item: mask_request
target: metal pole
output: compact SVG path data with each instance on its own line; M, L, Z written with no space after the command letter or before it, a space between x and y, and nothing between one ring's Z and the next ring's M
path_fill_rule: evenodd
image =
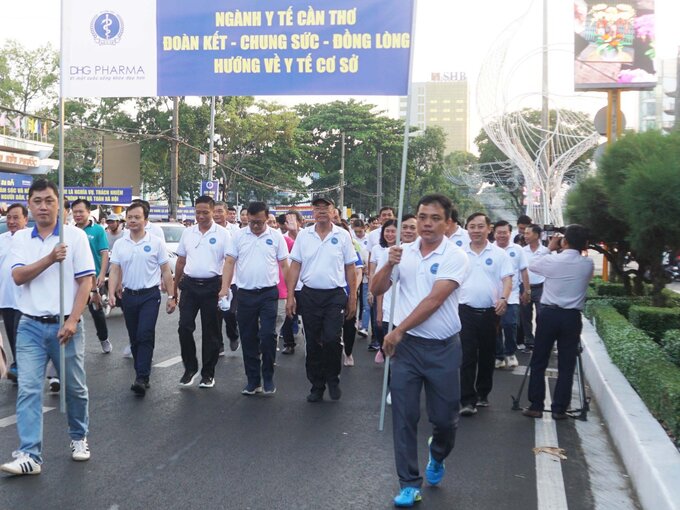
M410 127L410 121L408 114L405 119L404 128L404 139L403 144L398 211L398 222L397 227L396 246L400 245L402 223L400 220L403 216L406 174L408 158L408 151ZM412 95L411 91L412 87L411 81L413 65L415 31L417 0L413 0L412 13L411 40L409 51L409 66L407 88L407 102L406 111L411 112ZM383 382L381 394L381 400L379 424L378 431L384 431L384 425L387 389L390 361L390 357L386 356L384 365ZM392 291L390 313L388 319L388 334L392 332L393 327L392 320L394 314L397 297L396 283L391 286L390 293Z
M382 152L378 152L377 167L377 212L382 208L383 199L382 194L383 196L382 169L383 171L382 164Z
M170 190L169 211L169 215L176 218L178 201L178 153L179 131L178 125L179 121L179 116L178 112L179 108L179 97L173 97L173 106L172 129L173 137L171 145L171 175Z
M677 130L680 129L680 46L678 52L676 63L676 79L675 98L674 111L673 130Z
M549 172L550 168L549 149L549 138L548 131L550 127L549 122L549 87L548 64L548 0L543 0L543 11L542 68L542 106L541 125L544 135L542 155L542 160L543 172L538 172L543 178L543 188L541 197L543 221L546 225L552 223L551 219L550 210L551 197L550 194L550 177Z
M64 237L63 226L66 219L63 214L65 194L64 187L64 167L65 163L64 148L64 120L65 116L64 109L64 65L60 66L59 121L59 158L58 177L59 199L59 212L58 217L59 243L64 243ZM59 356L60 396L60 413L66 413L66 386L67 382L65 366L66 361L65 352L65 344L60 344ZM65 318L65 291L64 264L60 261L59 266L59 329L63 329ZM60 38L60 52L63 57L64 41L64 0L62 0L60 22L61 27Z
M211 181L213 180L213 161L214 143L215 121L215 96L211 96L210 122L210 129L209 127L210 135L209 143L208 166L208 180Z
M345 159L345 135L344 131L341 135L341 161L339 174L340 178L339 185L339 201L338 205L340 216L343 217L344 215L344 181Z

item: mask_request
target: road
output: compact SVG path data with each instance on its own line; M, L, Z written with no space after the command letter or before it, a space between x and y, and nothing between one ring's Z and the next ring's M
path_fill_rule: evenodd
M155 362L164 365L153 370L150 390L144 399L135 397L129 389L134 376L131 361L119 356L126 340L122 316L115 310L108 320L115 353L102 355L90 319L85 318L88 335L86 361L90 394L91 430L89 440L93 459L84 463L71 462L65 417L58 412L58 396L46 395L45 406L53 409L45 412L43 474L33 477L0 477L0 509L72 508L77 509L221 508L240 509L388 509L398 487L394 466L389 412L384 433L377 430L382 368L374 364L365 342L359 338L355 351L356 367L342 369L343 398L338 402L308 403L303 351L300 346L294 356L279 356L276 376L278 391L272 398L241 396L244 379L240 350L219 361L214 389L180 389L177 384L183 370L178 362L177 315L159 318ZM447 462L447 474L439 488L424 487L420 509L522 509L564 508L639 508L594 405L587 422L571 420L557 423L549 419L533 421L512 410L510 395L516 393L524 369L513 371L497 370L490 406L473 417L461 419L456 447ZM0 381L0 461L8 460L18 441L12 420L17 389L7 380ZM551 432L568 457L562 461L546 453L534 454L531 448L549 445ZM428 424L423 405L419 432L421 467L425 467ZM528 355L521 354L520 365L528 363Z

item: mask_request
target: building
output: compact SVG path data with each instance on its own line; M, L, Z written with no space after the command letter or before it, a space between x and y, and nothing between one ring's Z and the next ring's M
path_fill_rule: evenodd
M677 86L678 60L674 59L666 59L661 62L657 73L658 83L654 90L640 92L640 111L639 115L640 121L640 131L645 131L655 129L671 130L676 122L680 122L680 119L676 119L676 114L677 92L679 87Z
M466 73L462 72L445 72L443 73L432 73L430 82L414 82L411 87L412 99L409 121L410 125L424 131L427 127L436 126L441 127L446 135L446 154L455 151L469 151L469 94ZM407 111L407 97L400 97L399 114L401 119L406 119Z

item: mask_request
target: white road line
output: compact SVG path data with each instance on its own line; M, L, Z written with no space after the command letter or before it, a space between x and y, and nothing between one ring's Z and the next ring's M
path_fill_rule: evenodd
M535 454L536 464L536 475L538 510L568 510L563 476L561 466L561 460L555 456L545 453ZM542 419L535 419L535 447L559 447L555 423L550 413L544 413ZM545 381L546 389L546 408L549 409L551 404L550 388L547 376Z
M16 423L17 419L16 415L13 415L8 417L0 419L0 428L4 428L14 424ZM55 409L54 407L43 407L43 414Z
M182 360L181 356L176 356L174 357L159 363L153 365L154 367L159 368L166 368L172 366L181 362Z

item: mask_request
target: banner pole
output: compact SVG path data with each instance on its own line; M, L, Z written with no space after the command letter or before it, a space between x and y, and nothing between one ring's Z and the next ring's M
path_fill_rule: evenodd
M412 101L412 76L417 5L417 0L413 0L412 9L411 34L409 52L409 64L408 71L406 115L404 125L404 135L401 172L398 210L397 219L397 227L396 246L401 246L401 241L402 219L404 212L404 205L405 185L408 157L408 152L410 129L410 117ZM382 432L384 429L385 411L390 361L390 356L385 357L379 423L378 430ZM391 293L391 300L390 313L388 319L388 334L393 330L393 320L396 302L398 296L396 292L396 283L394 283L389 291Z
M57 220L59 228L59 243L64 243L64 223L66 219L64 216L64 200L65 196L64 187L64 120L65 116L64 109L64 71L63 60L64 38L64 2L67 0L61 0L60 33L60 55L59 106L59 156L58 183L59 193L58 216ZM64 344L60 344L59 354L60 400L60 413L66 413L66 371L65 366L66 360ZM59 329L61 330L64 325L65 296L64 291L64 265L61 261L59 264Z

